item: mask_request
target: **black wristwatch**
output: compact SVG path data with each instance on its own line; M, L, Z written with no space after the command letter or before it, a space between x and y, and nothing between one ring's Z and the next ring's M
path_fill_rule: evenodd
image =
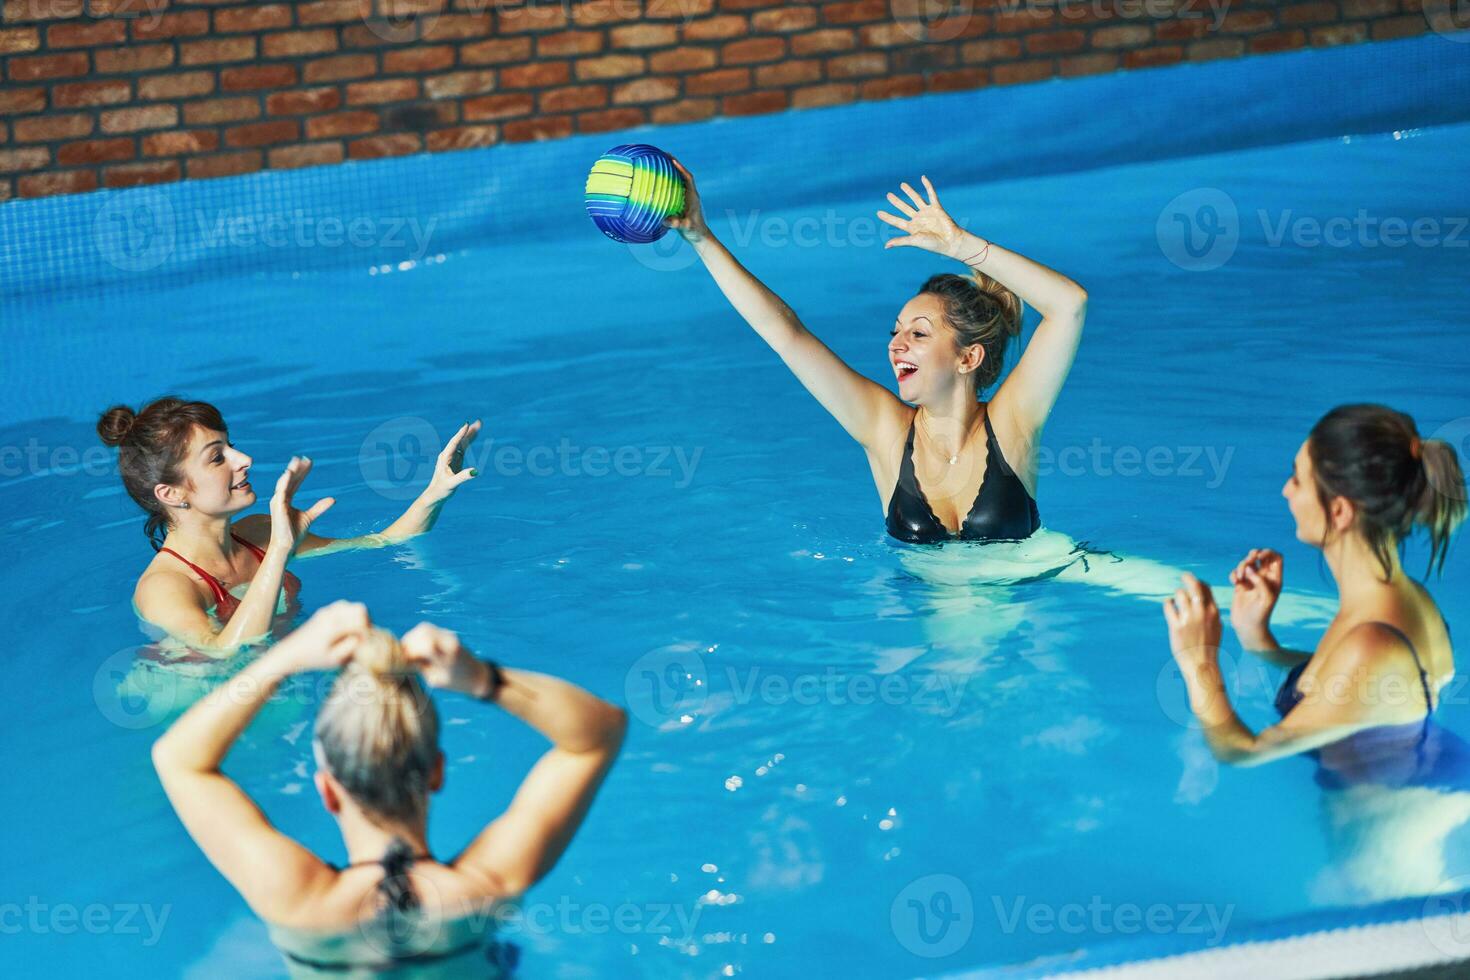
M477 658L487 667L490 680L489 688L483 693L475 695L478 699L490 703L494 703L504 682L504 678L499 665L495 662L486 658Z

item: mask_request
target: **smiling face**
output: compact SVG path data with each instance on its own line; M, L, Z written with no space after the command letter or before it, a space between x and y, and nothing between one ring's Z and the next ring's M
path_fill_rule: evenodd
M900 398L914 404L922 404L926 399L965 382L965 376L977 366L984 352L977 346L968 349L965 357L956 347L956 333L945 319L943 299L933 293L923 293L914 297L902 308L894 325L888 350L891 365L897 378Z
M174 496L173 503L187 502L190 508L206 515L227 515L246 509L256 501L256 495L248 480L248 471L254 460L229 444L226 432L195 426L180 468L184 477L180 486L169 488Z

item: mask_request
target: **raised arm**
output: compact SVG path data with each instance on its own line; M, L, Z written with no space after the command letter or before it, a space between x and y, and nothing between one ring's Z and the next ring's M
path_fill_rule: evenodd
M857 442L870 449L892 435L886 429L903 418L904 406L891 391L853 370L802 324L791 308L744 267L712 233L705 222L693 175L675 160L687 186L685 215L665 221L688 241L732 306L779 356L800 382Z
M223 658L270 633L287 564L311 523L334 503L333 498L325 498L303 512L292 507L294 494L311 468L311 460L294 456L278 479L269 507L277 519L263 524L269 539L262 562L233 615L217 629L209 617L193 582L182 572L154 572L144 576L135 593L135 603L140 616L200 651Z
M151 757L166 795L189 834L211 862L263 919L280 921L329 883L333 874L326 864L297 842L276 830L251 798L219 769L232 745L287 675L307 670L332 670L345 662L368 625L367 611L360 604L339 602L326 607L232 679L194 704L154 744Z
M1070 371L1080 340L1087 307L1087 293L1076 282L1038 263L960 228L946 213L926 175L920 179L929 197L927 201L907 182L900 184L909 201L890 193L887 198L903 217L880 211L877 217L906 233L885 243L885 247L915 246L958 260L1000 282L1043 316L1020 360L993 397L1004 406L1023 434L1033 440L1044 425Z
M477 420L462 425L449 440L436 459L433 474L427 487L398 518L382 530L349 538L332 538L303 532L295 553L305 557L313 557L346 550L378 548L401 542L432 529L444 504L464 484L479 475L477 469L463 469L464 454L481 429L481 422ZM271 532L273 521L264 515L252 515L238 522L238 527L248 536L262 537Z
M537 673L492 667L472 656L451 632L423 623L403 636L403 650L430 685L492 701L548 738L553 744L526 776L507 810L490 823L453 862L457 869L479 877L505 896L522 893L551 870L586 816L595 795L620 748L626 727L626 712L570 683Z

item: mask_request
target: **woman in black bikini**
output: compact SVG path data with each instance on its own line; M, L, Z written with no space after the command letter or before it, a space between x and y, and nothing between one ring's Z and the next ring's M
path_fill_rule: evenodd
M1455 670L1448 626L1425 588L1405 574L1400 563L1400 543L1415 529L1424 528L1431 544L1430 568L1442 563L1451 535L1466 515L1466 485L1454 447L1440 440L1421 441L1411 417L1379 405L1346 405L1324 415L1298 451L1283 492L1295 520L1297 538L1320 549L1338 587L1340 607L1313 654L1281 648L1268 624L1282 586L1282 557L1272 550L1252 549L1231 574L1234 590L1230 620L1243 649L1290 670L1275 702L1282 721L1256 734L1244 726L1230 704L1217 661L1222 623L1209 588L1187 573L1182 587L1164 606L1173 654L1184 675L1191 706L1216 757L1224 762L1250 766L1317 749L1319 763L1331 773L1362 778L1366 768L1403 765L1405 754L1386 751L1395 745L1418 752L1429 733L1428 718Z
M322 609L229 682L197 702L154 744L152 758L168 799L197 845L268 927L293 976L379 976L410 967L414 977L500 976L499 964L487 961L486 939L498 922L497 910L545 876L571 842L618 752L627 726L624 711L569 683L537 673L503 668L472 656L452 633L424 623L398 639L371 624L364 606L340 601ZM342 669L319 711L314 727L315 785L324 807L337 821L349 860L344 868L330 864L273 826L256 803L220 767L233 744L283 682L300 672ZM495 704L553 743L526 775L510 804L454 857L442 861L429 854L427 829L431 796L445 781L438 715L425 685Z
M891 192L887 198L902 216L878 211L878 218L906 233L885 243L885 247L915 246L969 265L972 276L934 275L899 312L887 351L898 383L898 395L855 372L803 326L792 310L739 263L706 226L692 174L675 161L686 182L686 214L665 222L690 242L732 305L866 452L891 536L910 543L937 543L949 540L1015 540L1029 537L1040 525L1036 502L1036 452L1039 436L1073 362L1085 318L1087 295L1080 286L1052 270L959 228L944 210L926 176L927 201L905 182L906 201ZM977 398L998 379L1009 339L1020 332L1023 299L1043 315L1022 358L987 403Z
M149 514L145 530L157 553L137 583L132 601L139 616L192 647L195 656L227 655L270 632L277 616L289 616L301 583L285 568L291 556L394 543L431 529L444 502L476 472L460 469L464 452L480 429L480 421L464 424L440 453L429 485L400 517L381 532L350 539L331 539L308 533L310 525L335 502L327 497L303 512L292 505L293 496L313 465L307 457L293 457L275 486L268 513L234 518L258 500L247 476L254 461L229 442L226 425L217 409L208 403L166 397L155 401L138 413L119 405L102 414L97 426L102 442L119 448L119 467L127 493Z

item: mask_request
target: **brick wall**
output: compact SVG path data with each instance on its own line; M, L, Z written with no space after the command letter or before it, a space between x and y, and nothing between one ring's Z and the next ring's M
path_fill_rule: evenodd
M540 0L323 0L243 3L238 0L0 0L0 200L464 148L657 124L829 105L1408 36L1429 31L1434 0L919 0Z

